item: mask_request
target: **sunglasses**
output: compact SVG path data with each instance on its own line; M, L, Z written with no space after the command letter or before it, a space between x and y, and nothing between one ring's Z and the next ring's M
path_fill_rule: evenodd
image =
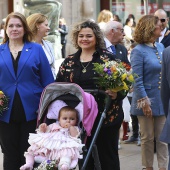
M160 19L160 20L162 23L166 21L166 19Z

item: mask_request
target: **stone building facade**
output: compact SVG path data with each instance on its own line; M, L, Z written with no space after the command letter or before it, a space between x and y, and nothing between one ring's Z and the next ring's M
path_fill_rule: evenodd
M144 5L146 1L149 2L149 14L153 14L154 11L158 8L162 8L166 11L167 11L168 16L170 16L170 4L169 0L143 0L145 1L137 0L0 0L0 20L1 20L7 16L10 12L14 11L18 11L23 13L23 5L25 5L21 2L35 2L39 1L40 2L45 1L51 3L49 2L55 1L60 2L62 5L61 9L60 16L65 18L67 24L69 28L69 34L71 30L73 25L78 22L89 18L92 19L96 20L99 12L104 9L108 9L112 11L114 15L115 14L117 14L122 18L122 22L123 24L127 16L131 13L135 14L136 22L143 14L144 16ZM70 36L68 33L67 38L68 42L66 48L66 54L70 54L76 51L75 50L71 44L70 40ZM58 51L58 46L57 49Z
M8 8L9 10L8 6L8 3L10 3L6 0L0 0L0 21L8 15L8 10L9 12Z
M99 3L99 1L97 0L59 0L57 1L61 2L62 6L61 16L64 17L69 28L69 34L70 33L72 26L76 23L86 19L92 19L96 20L98 11L97 11ZM71 53L75 52L75 50L71 43L69 39L70 35L70 34L67 35L68 42L66 48L66 52L67 54L71 54ZM98 1L98 3L96 2Z
M62 5L60 16L64 17L66 21L69 28L69 33L71 30L72 25L73 25L78 22L86 19L89 18L96 20L98 12L99 12L99 5L100 1L98 0L55 0L61 3ZM9 13L13 11L18 11L22 13L24 13L23 8L23 0L0 0L0 19L1 19L5 18L8 14ZM75 52L75 50L70 41L70 36L68 33L67 38L68 42L67 43L66 50L66 54L70 54L74 52ZM36 1L34 0L28 0L31 1ZM48 0L44 0L46 1L48 2Z

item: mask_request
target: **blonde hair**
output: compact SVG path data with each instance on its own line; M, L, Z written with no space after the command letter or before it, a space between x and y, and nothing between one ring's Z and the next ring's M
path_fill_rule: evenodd
M81 29L86 28L91 28L95 36L96 40L96 48L105 48L105 44L102 31L101 30L98 25L98 24L93 21L89 19L89 20L84 21L79 23L74 26L71 33L71 37L73 45L76 49L80 49L80 48L77 42L79 31L80 33Z
M135 41L140 44L147 43L150 41L153 36L156 24L158 23L159 19L158 17L151 15L146 15L142 17L141 17L138 23L137 24L134 34L134 41Z
M110 21L111 18L113 18L113 15L111 11L107 10L103 10L99 13L98 18L97 20L99 24L101 22L106 22Z
M31 42L33 38L33 35L27 23L25 16L18 12L13 12L9 14L6 19L5 23L4 30L6 30L7 29L8 23L11 18L18 18L22 23L24 29L25 35L24 33L23 39L24 41L28 41ZM3 43L6 43L9 39L8 35L7 35L6 31L5 31L4 32L4 36Z
M34 36L35 35L36 35L38 30L37 25L38 25L44 22L47 18L46 16L40 13L35 13L33 14L28 17L27 16L27 21L28 25L30 28Z
M66 25L66 20L64 18L60 18L59 21L60 23L61 21L63 25Z

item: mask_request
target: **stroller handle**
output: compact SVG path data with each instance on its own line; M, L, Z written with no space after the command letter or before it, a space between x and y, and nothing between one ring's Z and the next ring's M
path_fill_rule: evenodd
M107 112L110 106L112 98L111 100L111 96L108 95L104 90L94 89L84 89L85 92L95 94L100 94L104 95L106 100L104 108L104 112Z
M89 150L86 156L83 164L81 168L79 169L84 170L85 170L87 165L87 163L90 157L90 155L92 152L93 148L95 148L96 148L96 147L95 142L97 138L98 134L100 130L104 120L106 117L106 113L108 110L110 106L112 98L111 100L111 98L104 90L92 89L84 89L85 92L95 94L101 94L105 96L105 104L104 109L101 115L100 122L99 120L98 126L93 137L92 141L90 145ZM97 168L99 170L101 170L101 167L100 162L98 157L99 156L96 156L97 162L96 160L97 164L96 162ZM96 149L95 150L95 153L99 154L97 152L99 151L96 151Z

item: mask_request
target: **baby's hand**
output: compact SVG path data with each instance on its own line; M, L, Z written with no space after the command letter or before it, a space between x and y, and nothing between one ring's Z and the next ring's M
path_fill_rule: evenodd
M69 170L69 169L68 165L65 165L63 164L60 169L63 170Z
M72 137L76 137L78 135L78 131L77 130L74 126L70 126L69 130L70 134Z
M39 128L40 132L46 132L47 128L47 124L45 123L41 123L43 124L40 124Z

